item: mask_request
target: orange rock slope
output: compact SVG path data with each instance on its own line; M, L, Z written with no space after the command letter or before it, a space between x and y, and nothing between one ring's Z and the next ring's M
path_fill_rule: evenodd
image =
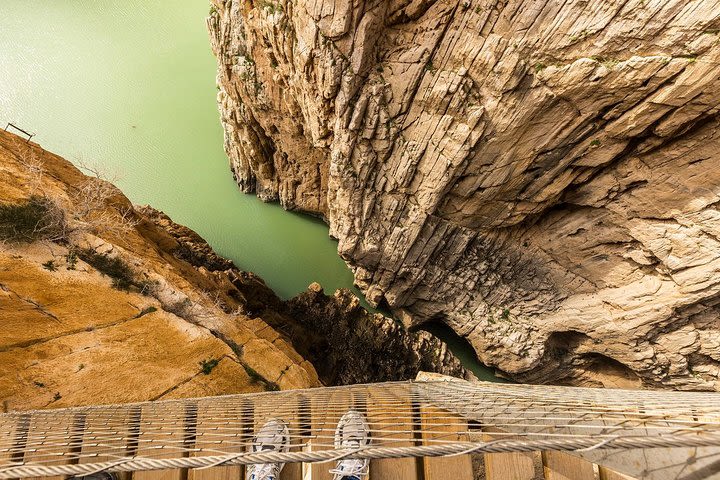
M136 209L122 193L104 181L84 175L69 162L11 134L0 131L0 205L24 205L31 197L49 199L62 215L62 235L32 241L0 240L0 401L5 411L134 401L317 386L320 382L314 368L260 318L251 319L239 311L228 313L220 277L177 258L178 241ZM114 275L132 275L131 284L120 288ZM102 267L113 258L120 274Z

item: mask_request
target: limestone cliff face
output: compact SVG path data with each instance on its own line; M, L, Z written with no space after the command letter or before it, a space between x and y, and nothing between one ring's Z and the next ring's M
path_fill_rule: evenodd
M720 388L720 212L719 124L720 96L720 3L700 0L629 0L552 2L525 0L214 0L208 24L218 63L219 103L231 167L242 190L325 217L339 242L339 252L353 267L356 280L372 303L386 303L409 324L441 319L470 341L483 361L522 381L623 384L702 389Z
M0 130L0 376L0 406L10 410L124 402L317 386L321 385L315 369L261 319L224 312L217 292L224 292L222 279L179 259L182 247L171 235L138 210L116 188L104 181L85 176L67 161ZM41 197L49 209L39 217L23 206ZM54 226L21 239L11 234L37 226Z

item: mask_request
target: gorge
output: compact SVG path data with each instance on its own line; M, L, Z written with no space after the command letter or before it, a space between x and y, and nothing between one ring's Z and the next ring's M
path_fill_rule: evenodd
M432 371L462 377L472 378L442 342L425 332L405 333L395 322L379 314L369 315L350 291L340 289L332 296L324 295L319 284L288 301L283 301L255 274L239 270L230 261L217 255L199 235L151 207L135 207L116 187L103 179L85 175L66 160L0 129L0 316L3 328L0 338L0 405L5 411L241 393L414 378L419 371Z
M38 134L29 148L11 134L0 133L0 207L32 206L39 188L69 207L88 179L54 151L89 172L103 171L125 194L114 190L104 207L135 219L127 238L86 231L69 241L15 245L0 241L0 314L13 324L0 341L0 398L10 400L10 408L60 406L85 402L81 387L63 384L66 375L96 384L98 398L112 399L113 385L105 379L118 361L139 375L137 393L123 392L123 401L412 378L420 369L471 377L444 344L420 328L447 340L473 366L475 376L492 380L491 370L514 381L587 386L720 390L720 239L719 108L720 6L708 1L652 0L538 2L533 0L217 0L184 2L171 9L153 1L7 2L0 9L0 92L0 120L14 122ZM164 287L151 295L136 286L119 293L96 256L117 258ZM42 182L33 180L27 157L42 158ZM66 268L78 247L85 255L79 272ZM35 321L54 326L49 337L26 326ZM393 313L397 321L364 311L363 304Z
M240 268L257 273L285 300L305 290L310 283L319 282L330 292L342 287L352 288L352 274L336 253L337 243L328 238L326 226L238 192L229 175L216 105L215 64L204 23L209 7L205 0L186 1L169 9L160 2L87 0L75 2L38 1L30 5L20 0L7 0L0 6L0 66L4 74L0 76L0 122L13 122L37 134L34 141L73 162L99 169L136 204L149 204L168 213L174 220L192 227L222 255L235 261ZM26 28L35 23L46 26L40 30Z

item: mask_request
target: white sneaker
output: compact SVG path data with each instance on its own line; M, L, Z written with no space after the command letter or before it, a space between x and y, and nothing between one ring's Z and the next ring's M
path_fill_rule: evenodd
M287 425L284 421L276 419L271 419L263 425L254 440L252 448L252 453L270 451L285 452L289 451L290 441L289 429ZM277 480L280 472L284 466L284 463L269 463L267 464L257 464L248 466L247 480Z
M336 449L347 448L358 448L366 446L370 444L370 430L364 415L358 411L352 410L344 414L338 423L335 433L334 445ZM345 478L355 479L359 480L363 476L367 476L369 472L369 461L358 459L347 459L338 461L336 468L329 471L334 475L333 480L341 480Z
M80 476L68 477L72 480L117 480L119 476L115 473L103 472L88 475Z

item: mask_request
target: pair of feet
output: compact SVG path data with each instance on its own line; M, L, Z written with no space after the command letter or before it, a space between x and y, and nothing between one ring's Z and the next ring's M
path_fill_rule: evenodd
M335 432L334 445L336 449L345 448L362 448L370 443L368 424L363 414L355 410L351 410L344 414L339 421ZM273 419L265 423L258 433L252 447L252 452L288 452L290 445L290 436L287 424L283 420ZM330 469L334 480L360 480L368 474L369 466L368 460L352 459L340 460L334 469ZM277 480L280 472L284 466L283 462L252 465L248 467L247 480Z

